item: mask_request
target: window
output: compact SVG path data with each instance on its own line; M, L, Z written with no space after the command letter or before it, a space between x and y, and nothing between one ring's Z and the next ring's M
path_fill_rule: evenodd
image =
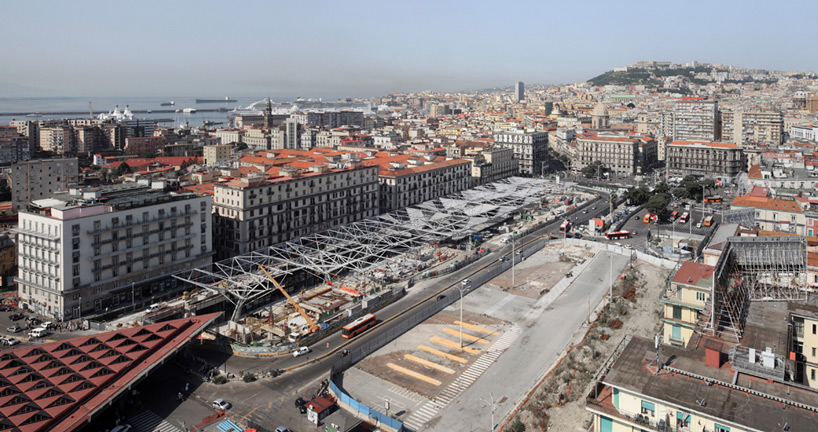
M816 370L814 369L812 369L810 370L811 380L815 380L816 378Z
M728 427L717 424L715 424L715 432L730 432L730 428Z
M652 417L654 416L655 410L655 406L653 403L646 401L642 401L641 404L641 414L648 415Z
M680 320L681 320L681 307L679 306L673 306L673 319Z
M96 231L100 230L101 226L101 222L99 221L94 221L93 224L93 229Z
M813 347L811 348L812 352L812 357L816 357L816 351L817 351L816 347Z
M794 317L793 322L794 332L797 337L803 337L804 335L804 322L803 318Z
M818 334L816 333L818 329L818 325L814 324L812 324L812 334L814 335Z
M696 295L697 302L698 301L705 302L706 300L706 294L701 292L697 292Z

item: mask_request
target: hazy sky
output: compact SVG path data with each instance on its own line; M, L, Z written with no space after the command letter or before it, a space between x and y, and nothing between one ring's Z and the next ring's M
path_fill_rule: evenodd
M686 1L552 1L528 2L490 1L255 1L56 1L50 2L1 0L0 9L4 18L0 30L3 49L0 84L54 90L64 95L101 96L197 96L204 97L257 95L319 97L369 96L425 90L452 91L509 85L519 80L529 83L562 83L582 81L617 66L640 60L703 61L772 69L818 71L816 11L818 2Z

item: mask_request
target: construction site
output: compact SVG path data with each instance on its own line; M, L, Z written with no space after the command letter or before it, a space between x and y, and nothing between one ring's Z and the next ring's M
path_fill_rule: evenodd
M435 277L456 270L488 253L489 247L508 232L527 229L559 217L591 199L594 195L546 180L515 177L467 190L373 218L306 236L252 253L231 258L175 277L190 286L185 306L187 312L225 311L229 319L216 328L219 333L239 343L260 345L273 349L285 349L294 343L331 331L368 311L376 309L399 298L418 280Z

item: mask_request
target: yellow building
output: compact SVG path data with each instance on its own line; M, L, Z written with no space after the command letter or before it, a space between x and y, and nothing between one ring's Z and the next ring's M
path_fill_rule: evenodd
M795 356L796 380L814 389L818 389L818 307L813 305L797 304L790 304L790 317L793 329L793 341L792 352Z
M229 159L231 156L233 146L227 145L205 145L203 149L204 164L210 166L216 165L218 162Z
M689 262L684 262L679 268L660 299L663 307L663 315L660 319L663 323L663 343L681 346L686 346L693 334L700 315L711 296L714 284L714 266Z

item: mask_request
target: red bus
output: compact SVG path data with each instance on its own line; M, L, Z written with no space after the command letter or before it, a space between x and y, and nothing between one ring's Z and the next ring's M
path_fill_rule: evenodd
M679 222L683 224L687 223L689 217L689 213L685 211L679 219Z
M571 226L571 222L567 220L565 220L561 225L559 228L559 232L561 233L565 233L569 231L570 231Z
M373 326L376 324L376 318L375 314L370 313L365 315L358 318L352 322L343 327L341 333L343 338L351 338Z
M679 212L677 211L673 211L670 216L670 221L672 222L676 220L679 214Z
M610 232L605 235L608 240L612 240L626 238L630 238L631 236L631 232L627 231L618 231L614 232Z

